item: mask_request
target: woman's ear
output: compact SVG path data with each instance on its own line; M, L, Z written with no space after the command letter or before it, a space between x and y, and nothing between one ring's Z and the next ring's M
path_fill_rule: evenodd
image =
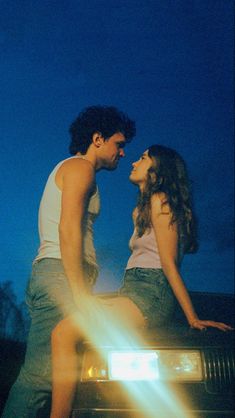
M156 172L152 169L150 168L148 172L149 176L149 180L152 186L154 184L157 182L157 177Z

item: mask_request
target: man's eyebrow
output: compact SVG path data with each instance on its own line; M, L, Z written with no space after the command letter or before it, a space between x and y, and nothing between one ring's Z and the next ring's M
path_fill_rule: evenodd
M124 148L126 144L126 142L124 141L118 141L117 144L122 148Z

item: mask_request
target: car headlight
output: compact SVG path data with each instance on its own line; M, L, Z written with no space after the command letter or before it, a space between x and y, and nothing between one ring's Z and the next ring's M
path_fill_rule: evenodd
M98 381L151 380L191 381L201 381L203 378L201 357L199 350L180 350L182 349L172 350L163 349L159 350L105 350L100 357L98 353L91 351L87 351L84 356L81 381Z

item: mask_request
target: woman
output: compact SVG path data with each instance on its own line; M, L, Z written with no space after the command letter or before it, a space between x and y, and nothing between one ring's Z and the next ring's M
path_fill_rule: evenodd
M130 326L136 329L146 327L161 326L169 322L173 315L175 298L177 299L183 310L189 324L193 328L202 330L208 327L214 327L224 331L231 329L228 325L217 322L199 319L195 311L180 274L179 267L183 254L189 252L195 252L196 246L195 225L191 206L189 189L185 165L181 157L172 149L158 145L154 145L149 148L133 166L130 176L131 182L139 187L139 199L133 214L135 228L130 243L132 254L128 261L123 283L118 297L99 302L98 310L116 324L118 318L122 326ZM72 403L77 377L77 353L76 348L78 341L82 341L86 335L86 326L92 321L91 314L91 305L88 300L81 303L81 311L68 317L59 323L52 333L53 391L51 418L68 418ZM96 328L103 325L99 319L95 323ZM87 309L87 316L85 313L82 321L83 312Z

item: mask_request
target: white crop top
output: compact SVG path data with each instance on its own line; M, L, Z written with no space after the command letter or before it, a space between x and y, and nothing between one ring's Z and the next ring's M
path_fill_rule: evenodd
M162 267L160 259L159 252L154 231L152 227L147 231L140 237L138 237L136 227L132 236L129 243L129 246L132 252L127 264L126 269L129 269L137 267L146 268L154 268L158 269Z

